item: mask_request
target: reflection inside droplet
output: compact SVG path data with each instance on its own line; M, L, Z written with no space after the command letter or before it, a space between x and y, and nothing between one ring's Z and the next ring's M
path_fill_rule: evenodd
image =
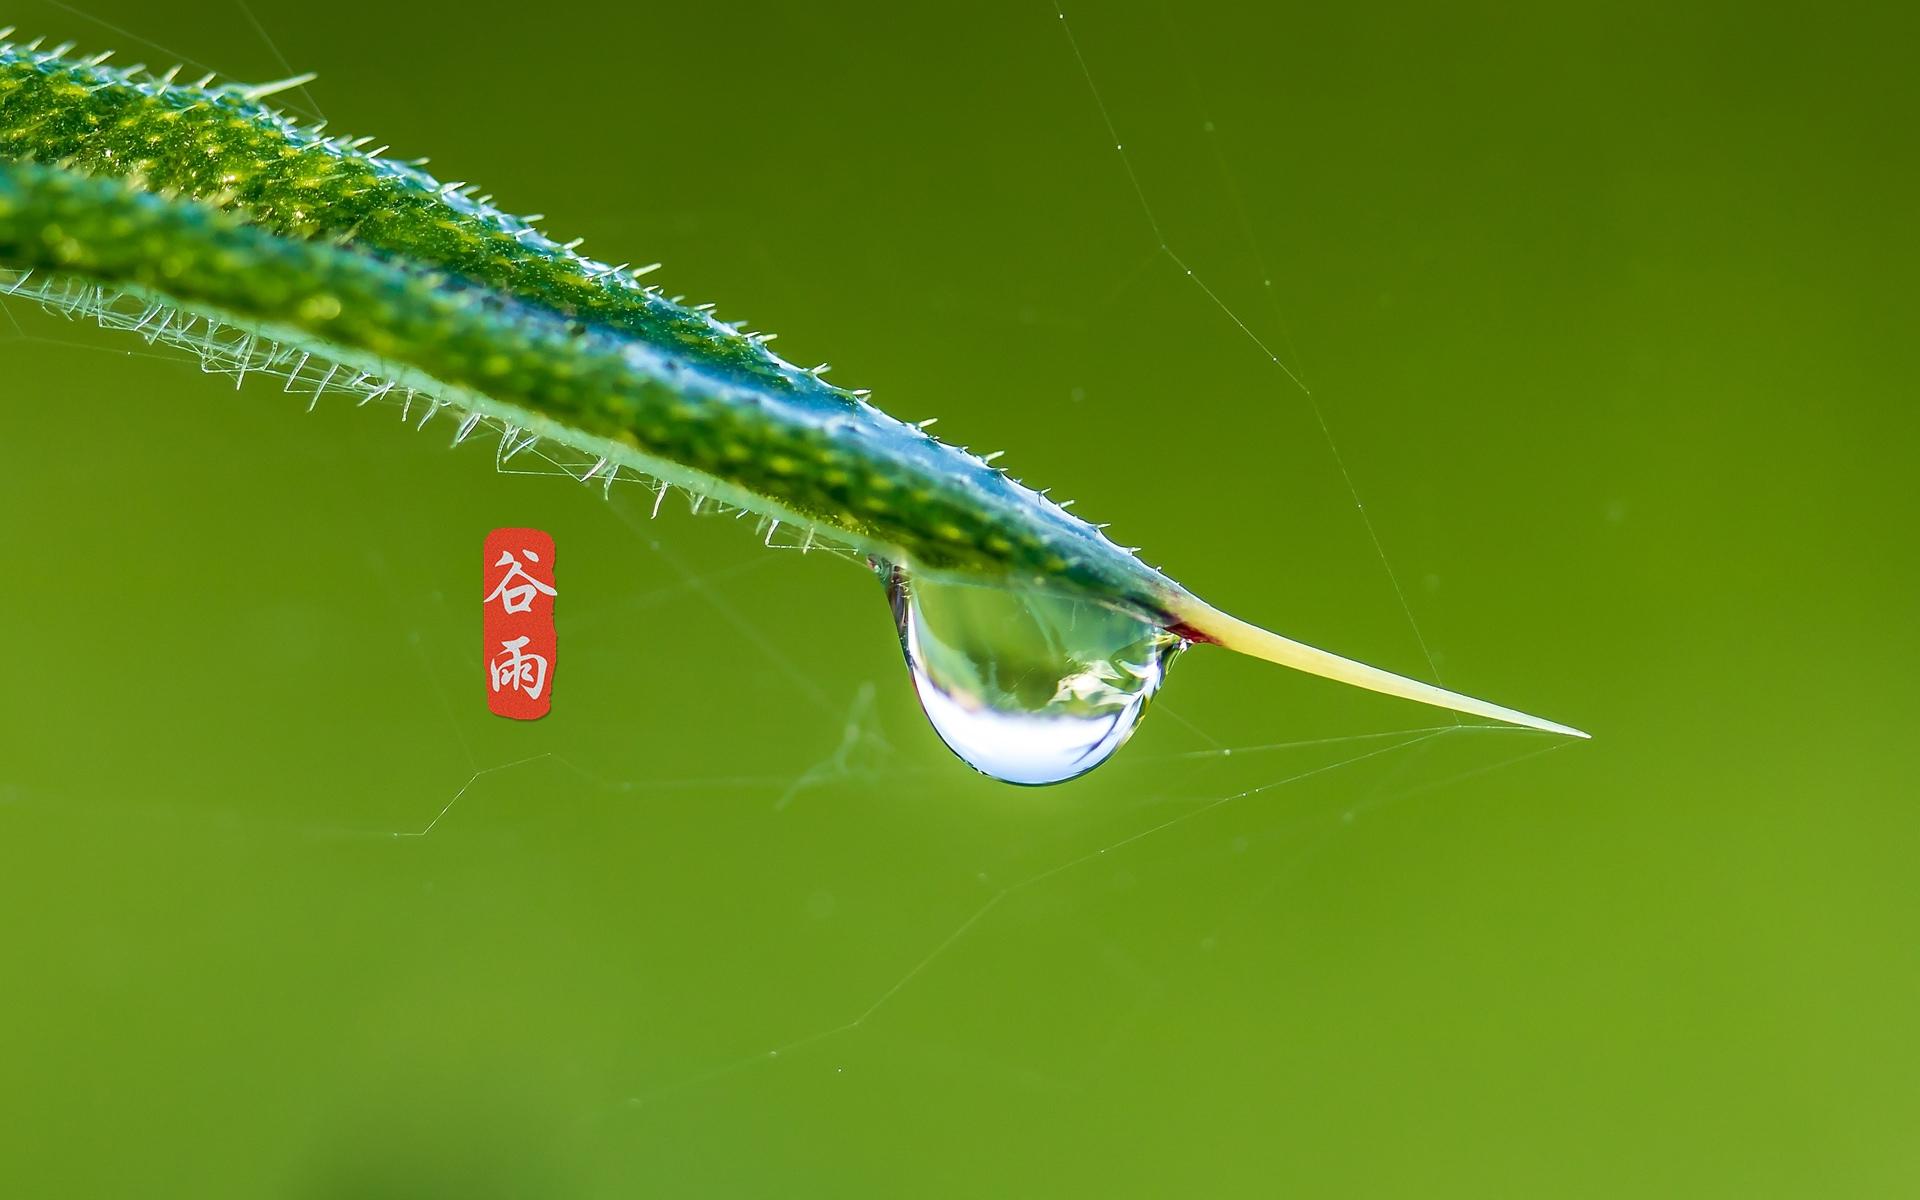
M1131 734L1164 677L1168 663L1187 643L1149 620L1084 600L1036 591L995 588L925 577L909 578L902 568L881 565L905 655L923 711L947 746L977 770L1006 782L1029 785L1055 783L1081 775L1109 758Z

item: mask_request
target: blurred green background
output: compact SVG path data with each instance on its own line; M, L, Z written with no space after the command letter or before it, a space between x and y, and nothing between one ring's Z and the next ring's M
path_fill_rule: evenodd
M849 1195L1892 1196L1920 1190L1920 941L1913 772L1914 116L1909 17L1687 5L1559 9L1098 4L1069 15L1167 244L1310 383L1446 683L1594 730L1590 745L1494 731L1254 748L1431 726L1433 713L1200 650L1178 663L1158 713L1109 767L1055 790L1015 790L969 774L919 721L874 580L840 559L767 552L735 522L493 468L490 448L402 430L391 413L205 378L180 358L12 303L0 326L3 684L0 688L0 1169L9 1195L382 1196ZM343 3L155 6L142 0L20 1L0 21L164 66L179 55L254 80L306 69L333 129L372 133L614 261L665 259L664 283L782 334L781 350L962 443L996 449L1211 600L1290 633L1419 675L1426 661L1308 402L1157 245L1051 5L560 6ZM561 658L554 715L531 727L487 716L476 658L478 551L488 527L539 525L559 541Z

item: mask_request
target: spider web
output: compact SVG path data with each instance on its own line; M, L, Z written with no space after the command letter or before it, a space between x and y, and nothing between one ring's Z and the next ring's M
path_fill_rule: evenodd
M496 472L530 486L584 485L653 568L655 583L619 598L620 618L694 605L752 655L798 731L738 770L655 773L642 757L542 729L537 750L509 749L518 732L474 714L468 607L371 550L368 561L390 595L394 633L429 704L412 735L443 785L394 787L361 810L393 812L389 825L263 815L263 829L323 841L390 842L399 857L426 846L455 855L473 839L520 835L563 810L559 829L592 830L594 808L614 800L631 813L663 808L662 845L701 797L725 797L736 838L760 843L747 864L766 868L781 841L824 856L810 886L785 888L802 919L756 934L758 907L719 923L729 963L702 976L700 955L680 946L671 968L697 978L711 1021L679 1016L633 1066L625 1103L641 1108L748 1079L783 1062L820 1075L843 1075L868 1039L886 1038L891 1053L929 1050L912 1010L963 984L969 961L994 958L995 943L1085 946L1069 963L1119 985L1106 1014L1113 1021L1166 986L1166 963L1116 962L1104 924L1152 895L1189 953L1258 946L1261 907L1382 809L1561 748L1529 735L1450 723L1259 742L1214 720L1183 716L1178 683L1146 733L1075 799L1013 811L974 786L919 728L890 646L845 690L846 672L824 673L739 585L767 587L790 558L841 553L772 522L756 521L756 537L780 555L749 549L718 565L682 550L679 539L702 539L677 513L716 514L713 502L528 438L519 430L255 341L239 330L164 323L150 306L83 285L7 273L0 288L53 309L54 319L7 305L4 340L144 356L49 323L61 315L189 349L212 374L270 376L318 418L363 407L386 412L416 431L439 430L456 447L488 446ZM1141 215L1144 252L1167 265L1273 369L1274 402L1308 406L1393 599L1434 678L1437 662L1321 403L1299 371L1270 271L1196 76L1184 64L1208 150L1235 209L1269 312L1250 319L1189 263L1167 232L1080 35L1077 14L1054 5L1062 68L1079 76ZM927 881L922 895L879 891L894 875L873 876L829 847L855 820L875 820L886 806L959 796L968 804L931 825L893 827L888 836L948 835L950 843L902 851ZM1190 911L1180 906L1183 884L1236 863L1237 901ZM726 992L744 979L764 982L776 968L738 968L757 951L786 969L781 1005ZM567 591L563 565L562 645L599 614ZM716 869L702 907L740 885L740 875ZM848 917L865 890L866 919L852 934L820 934ZM699 689L703 679L689 674L666 689ZM721 841L685 851L718 857ZM1050 990L1040 985L1027 998L1044 1006ZM866 623L882 619L876 597Z

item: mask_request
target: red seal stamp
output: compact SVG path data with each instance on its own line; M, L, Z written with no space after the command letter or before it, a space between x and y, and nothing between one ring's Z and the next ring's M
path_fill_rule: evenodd
M535 529L505 528L492 530L485 539L483 557L483 659L486 671L488 708L494 714L518 720L536 720L550 711L556 653L554 543L551 535Z

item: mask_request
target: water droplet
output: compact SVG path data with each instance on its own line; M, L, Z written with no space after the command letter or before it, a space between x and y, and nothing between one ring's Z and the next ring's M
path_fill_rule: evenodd
M982 773L1013 784L1034 785L1062 782L1087 772L1111 756L1130 736L1185 641L1149 620L1087 600L1034 590L1011 590L927 577L909 578L903 569L881 564L908 666L922 707L939 736L961 758Z

